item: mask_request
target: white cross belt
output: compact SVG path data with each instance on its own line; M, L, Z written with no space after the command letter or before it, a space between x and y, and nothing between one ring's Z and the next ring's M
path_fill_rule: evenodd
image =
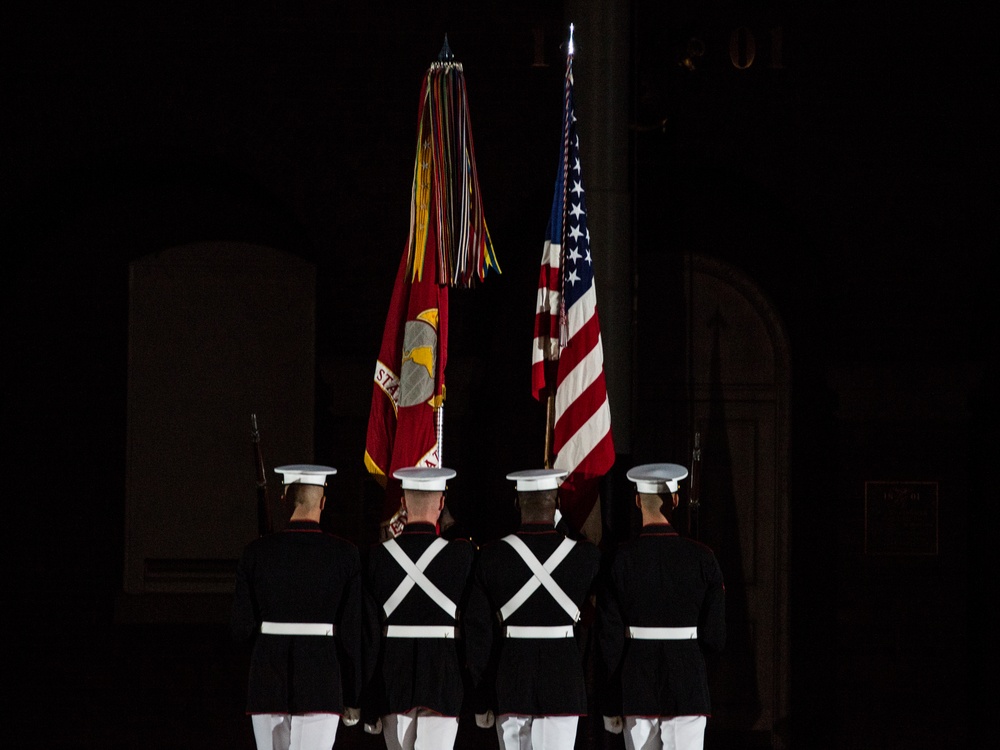
M396 609L415 585L420 589L438 606L453 618L457 619L457 605L445 594L425 575L424 571L433 559L449 544L438 536L428 547L415 563L406 554L394 539L388 540L382 544L390 554L403 569L406 575L390 598L382 605L386 618Z
M543 565L520 538L513 534L501 539L512 547L530 569L533 575L511 599L501 607L499 614L502 620L507 620L531 595L539 586L543 587L563 610L567 613L574 623L579 619L580 611L574 602L560 587L551 574L575 546L575 541L565 538Z

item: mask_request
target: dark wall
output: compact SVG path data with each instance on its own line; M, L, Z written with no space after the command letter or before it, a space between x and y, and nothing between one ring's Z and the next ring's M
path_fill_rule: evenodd
M894 12L885 4L639 4L635 11L637 263L659 267L685 251L719 256L748 273L774 304L790 336L792 367L791 582L792 712L789 735L802 747L924 747L934 743L961 746L977 731L976 658L984 632L974 592L982 582L982 522L995 517L987 495L988 465L976 448L995 434L996 328L988 308L989 256L996 245L995 188L989 175L997 161L980 108L995 100L996 67L983 56L988 45L974 16L951 8ZM873 554L865 549L865 481L939 481L939 552L934 556ZM904 717L931 714L943 717L933 739ZM745 69L748 37L756 43L754 63Z
M543 415L527 393L527 337L556 155L566 19L560 2L324 4L300 0L290 3L31 5L8 23L2 182L5 211L4 378L5 476L24 518L11 525L4 564L18 575L14 611L39 648L24 658L28 703L37 711L61 703L86 727L51 746L156 746L150 738L186 736L165 714L188 714L204 738L239 730L212 720L239 710L239 663L216 628L192 645L184 630L155 631L156 655L142 648L150 632L114 623L114 601L121 588L128 262L185 241L240 240L290 251L318 265L319 360L374 361L396 264L405 242L420 79L447 35L466 73L486 215L504 273L454 302L453 362L482 392L481 430L492 437L483 447L465 442L458 455L476 474L541 456ZM771 298L790 334L792 354L792 614L793 734L805 748L856 740L851 720L864 711L863 730L879 732L881 702L908 683L927 690L884 706L893 724L929 711L927 694L946 692L951 723L971 727L980 706L966 684L983 673L975 658L986 628L976 609L992 563L982 552L993 515L986 480L995 431L996 329L989 314L996 244L995 145L990 117L997 91L987 23L962 8L899 9L888 3L633 4L632 142L637 254L640 264L691 251L717 256L742 269ZM858 482L880 478L940 480L942 548L934 561L871 561L857 545L864 528ZM363 443L363 422L328 420L321 364L317 450ZM753 31L759 57L739 71L728 54L734 29ZM85 695L135 718L115 732L93 723ZM897 371L917 374L908 390L870 381ZM39 622L67 624L79 638L51 639ZM180 693L162 687L168 664L182 668ZM959 644L941 650L939 640L961 630ZM738 38L737 61L745 65L745 31ZM42 674L63 676L54 695ZM506 517L498 510L479 519L486 526ZM926 671L914 665L931 648Z

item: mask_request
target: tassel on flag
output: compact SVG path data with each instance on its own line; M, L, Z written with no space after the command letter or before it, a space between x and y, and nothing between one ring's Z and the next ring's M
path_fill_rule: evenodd
M435 231L439 246L436 254L437 282L454 287L470 288L477 279L481 282L490 271L500 272L485 220L476 165L465 79L462 64L455 61L446 37L438 62L432 63L423 81L411 204L411 221L408 251L415 259L414 273L419 275L428 246L429 232Z
M426 72L421 89L416 152L411 193L409 237L396 276L375 373L364 460L367 469L385 490L380 530L384 539L398 534L406 520L400 506L401 491L398 480L390 478L396 469L417 466L438 467L442 465L449 286L466 288L500 270L485 221L476 166L465 80L461 63L455 61L446 39L439 58Z

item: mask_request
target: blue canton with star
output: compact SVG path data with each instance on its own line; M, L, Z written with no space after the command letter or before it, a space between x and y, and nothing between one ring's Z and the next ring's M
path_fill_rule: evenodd
M571 100L567 186L566 193L566 226L563 250L564 256L564 283L563 294L567 311L593 285L593 271L586 215L585 192L583 187L582 174L579 153L579 138L576 132L576 124L575 112L572 108L572 93Z

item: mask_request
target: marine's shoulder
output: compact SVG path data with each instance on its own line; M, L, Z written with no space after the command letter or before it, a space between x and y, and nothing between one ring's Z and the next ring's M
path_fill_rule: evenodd
M325 530L321 530L320 537L328 541L328 543L355 548L356 550L357 546L352 541L338 534Z
M494 554L501 546L502 538L491 539L484 542L479 545L480 552L484 554Z
M602 554L598 545L588 539L575 539L574 553L591 558L599 558Z
M333 551L348 557L360 559L360 551L357 545L353 542L345 538L331 532L323 531L318 537L318 543L325 545Z
M451 539L446 540L448 543L448 548L456 553L463 554L473 554L478 548L476 544L470 539L465 537L456 537Z
M481 561L489 561L512 554L513 550L510 545L504 542L504 537L493 539L484 542L478 546L479 557Z
M702 541L688 537L680 537L680 540L686 548L690 549L695 554L714 558L715 554L713 549Z

